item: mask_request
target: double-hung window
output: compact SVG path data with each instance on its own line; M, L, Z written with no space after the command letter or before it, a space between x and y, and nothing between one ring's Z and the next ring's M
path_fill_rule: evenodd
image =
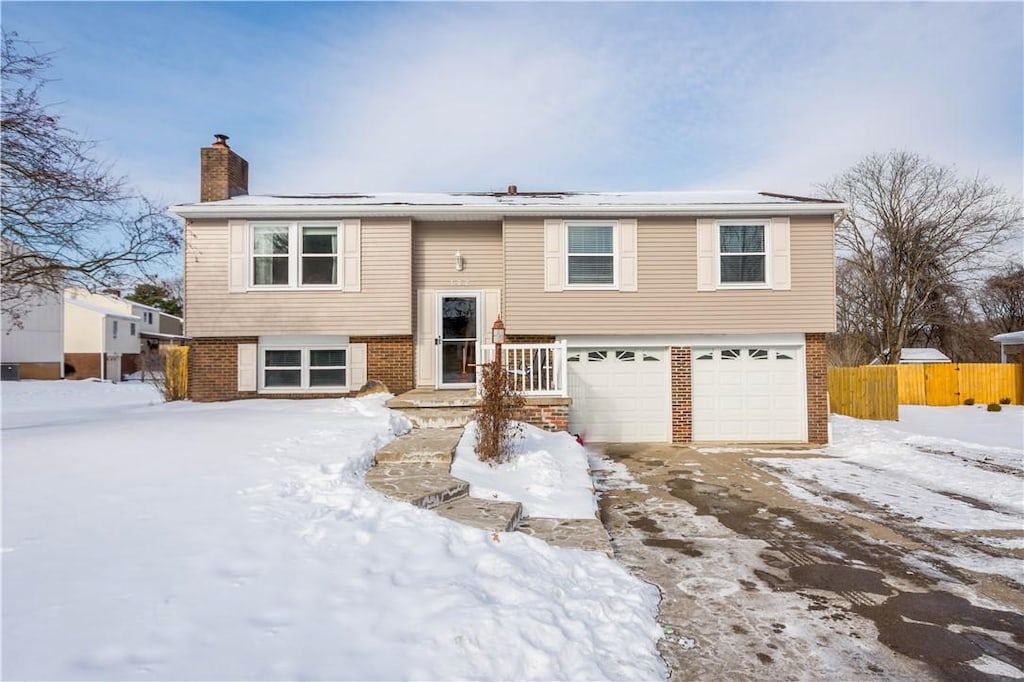
M615 240L616 227L614 223L567 223L565 227L566 245L566 283L569 288L612 288L616 287Z
M324 287L330 288L339 287L339 224L291 222L293 223L252 224L250 236L252 266L250 284L254 288L272 287L279 288Z
M346 390L348 386L348 377L347 348L343 347L265 347L261 349L261 390L274 391L337 391Z
M760 221L726 222L718 222L718 236L719 284L740 287L765 287L768 281L767 262L767 223Z

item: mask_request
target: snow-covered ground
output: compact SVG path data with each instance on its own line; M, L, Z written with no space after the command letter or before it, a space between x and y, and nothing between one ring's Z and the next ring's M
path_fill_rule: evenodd
M833 443L821 452L827 457L802 459L761 459L759 465L772 468L783 476L790 493L816 503L849 509L848 503L830 496L831 492L857 496L893 518L938 531L971 531L972 537L991 546L1012 549L1020 546L1021 539L1012 534L1024 535L1024 406L1004 406L1001 412L987 412L984 406L933 407L901 406L899 422L868 421L835 415L831 416ZM950 562L972 570L1002 574L1024 583L1024 566L1014 558L1002 561L984 554L958 549Z
M514 447L515 459L511 462L493 466L479 461L474 451L476 439L476 423L469 423L457 448L451 474L471 484L470 495L478 498L522 502L525 516L574 519L594 518L598 510L592 479L589 473L587 451L569 434L547 432L527 424L521 424L522 432Z
M2 677L8 679L655 679L666 673L656 651L658 593L598 553L560 550L518 533L493 534L455 524L432 513L389 500L366 487L363 478L375 449L409 427L404 419L384 408L381 395L353 400L257 400L210 404L162 403L149 385L64 381L2 384L3 548Z

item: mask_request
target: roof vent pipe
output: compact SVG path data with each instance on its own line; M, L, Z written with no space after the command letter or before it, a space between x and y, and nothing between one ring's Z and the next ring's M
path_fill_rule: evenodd
M516 195L517 193L517 186L513 184L507 186L507 194L510 195Z

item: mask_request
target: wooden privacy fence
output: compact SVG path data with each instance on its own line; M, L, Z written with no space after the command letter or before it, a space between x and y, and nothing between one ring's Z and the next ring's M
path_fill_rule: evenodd
M186 399L188 392L188 356L189 346L173 346L166 349L165 364L165 399L169 401Z
M863 419L886 420L898 420L898 377L892 366L863 366L857 367L828 369L828 390L831 412Z
M1006 399L1015 404L1024 403L1024 369L1018 364L974 363L937 363L931 364L866 366L847 368L832 368L828 370L828 390L832 412L865 419L897 420L899 404L942 406L960 405L969 398L980 404L999 402Z

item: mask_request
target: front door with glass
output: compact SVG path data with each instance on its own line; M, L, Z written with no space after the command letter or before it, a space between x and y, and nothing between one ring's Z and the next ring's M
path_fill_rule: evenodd
M479 293L466 294L438 294L439 320L437 328L440 332L437 342L438 352L438 388L470 387L476 384L476 365L479 348L479 331L478 327Z

